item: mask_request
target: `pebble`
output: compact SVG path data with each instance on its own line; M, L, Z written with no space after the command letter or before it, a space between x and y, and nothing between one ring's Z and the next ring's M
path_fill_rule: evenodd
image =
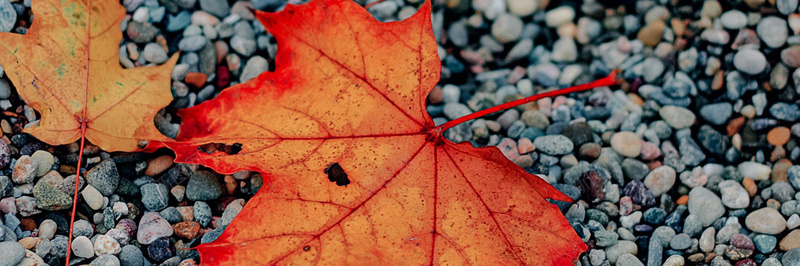
M777 102L770 107L769 111L772 116L780 120L788 121L790 122L794 122L800 119L800 109L797 105L784 103L782 102Z
M522 33L523 26L523 22L520 18L516 16L511 14L503 13L494 21L491 28L491 32L495 39L503 43L507 43L512 42L518 40Z
M186 186L186 198L193 201L200 201L213 200L219 198L222 193L222 187L214 174L207 171L198 171L193 174Z
M268 70L268 64L267 60L260 56L254 56L248 60L245 66L240 75L240 81L245 82L256 77L262 73Z
M758 233L774 235L783 232L786 227L786 221L782 215L776 209L765 207L758 210L754 211L747 215L745 222L748 229Z
M79 257L86 258L90 258L94 256L94 252L93 245L90 239L85 236L79 236L74 238L72 244L72 251L74 255Z
M785 253L784 254L781 259L781 263L785 266L794 265L800 265L800 248L795 248L790 250Z
M645 177L644 182L645 186L647 186L650 191L655 196L659 196L664 193L670 190L674 184L676 180L676 171L672 167L668 166L661 166L654 169Z
M202 10L221 18L227 17L230 13L230 7L227 0L199 0L200 6Z
M93 186L104 196L111 196L118 186L120 177L116 165L112 159L107 159L102 161L90 170L86 172L85 178L88 183Z
M5 266L13 266L18 264L24 259L25 255L25 248L20 244L16 242L12 241L6 241L4 242L0 242L0 258L4 258L0 261L0 265Z
M552 155L563 155L571 152L574 148L572 141L568 138L562 135L550 135L546 136L537 137L533 142L536 149L544 153Z
M761 39L768 47L773 48L777 48L783 46L786 42L789 33L788 30L787 23L784 19L774 16L770 16L761 19L757 25L756 32Z
M539 4L538 0L508 0L507 2L508 8L511 13L521 17L529 16L535 12L539 9Z
M747 26L747 21L745 13L735 9L733 10L727 11L721 15L720 19L721 25L727 29L736 30L743 28Z
M184 52L196 52L201 50L205 46L206 42L205 37L198 35L194 35L196 36L191 36L183 38L178 44L179 49Z
M782 238L782 239L778 245L779 249L785 251L792 250L790 249L800 248L800 230L792 230L792 231Z
M664 121L673 128L678 129L688 128L690 126L694 124L696 117L693 112L683 107L667 105L660 108L659 110L659 114Z
M152 259L158 262L162 262L170 258L175 255L175 250L174 246L172 242L169 238L165 237L160 238L156 239L147 247L148 252L148 256Z
M15 183L19 184L32 183L38 170L38 163L31 158L31 157L27 155L23 155L19 157L14 165L12 173L12 179Z
M569 6L565 5L553 9L549 11L545 14L545 22L547 26L552 27L558 27L565 24L569 23L573 21L575 17L575 10Z
M641 141L639 137L633 132L623 131L614 134L611 138L611 146L615 152L627 157L636 157L640 154L641 148Z
M775 237L776 236L759 234L754 237L753 240L755 247L761 252L766 254L772 252L775 247L777 243L777 238Z
M767 65L767 61L765 55L758 50L754 49L742 49L736 53L733 59L734 66L740 71L747 74L754 75L758 74L762 72L766 69Z
M15 25L17 20L17 13L14 7L10 3L9 1L0 1L0 32L11 32Z
M725 208L717 195L704 187L696 187L691 190L689 194L688 209L691 214L696 216L703 226L709 226L718 218L722 216L725 212Z
M156 212L146 212L141 218L138 226L137 237L137 242L144 244L149 244L161 237L168 237L173 234L173 230L169 223Z
M748 161L749 162L743 162L739 164L737 168L740 174L745 177L748 177L756 181L765 180L769 178L771 171L770 167L756 162L752 162Z
M212 214L210 206L206 203L202 201L195 201L193 208L193 215L195 219L201 226L206 227L210 223L212 218Z
M105 235L99 235L94 241L94 249L95 255L100 256L110 254L115 255L121 252L121 247L119 243L115 239Z
M712 124L719 126L726 124L732 113L733 109L732 104L725 102L720 102L722 103L717 103L705 105L700 108L700 116L704 119Z
M721 194L722 203L729 208L734 209L743 209L748 207L750 203L749 193L746 191L744 187L734 180L725 180L718 184L719 189Z
M122 246L120 254L118 255L121 265L126 266L143 266L145 262L145 259L141 250L133 245Z
M80 194L89 207L93 210L98 210L102 208L104 201L103 196L97 189L90 185L87 185Z
M146 61L151 63L160 64L166 62L169 58L166 52L159 44L153 43L148 43L144 48L142 55Z
M145 184L140 187L141 195L142 196L141 201L147 210L154 211L159 211L167 207L169 203L169 194L167 188L164 184L156 183L151 183L149 184Z
M605 249L607 260L613 264L615 264L618 258L623 254L631 254L636 255L638 249L636 244L632 241L625 240L621 240L615 245Z

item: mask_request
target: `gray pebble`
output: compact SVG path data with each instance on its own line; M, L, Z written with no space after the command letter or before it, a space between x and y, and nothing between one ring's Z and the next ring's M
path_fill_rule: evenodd
M159 211L163 209L168 206L169 202L169 193L166 186L160 183L151 183L143 185L140 189L142 198L141 199L142 204L150 211Z
M757 34L766 45L771 48L777 48L783 46L785 43L789 33L789 30L787 26L787 22L783 19L775 16L770 16L761 19L756 28Z
M17 14L14 8L9 1L5 0L0 0L0 32L11 32L11 31L16 23L17 19Z
M213 173L206 171L198 171L192 175L186 187L186 198L193 201L204 201L217 199L222 193L222 188L216 177Z

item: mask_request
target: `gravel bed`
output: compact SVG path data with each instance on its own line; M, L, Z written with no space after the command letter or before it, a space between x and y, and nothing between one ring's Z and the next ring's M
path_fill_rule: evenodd
M429 96L428 110L437 125L485 108L552 89L588 82L621 68L624 85L545 99L456 126L444 134L452 141L470 141L476 146L495 146L520 167L543 178L577 202L555 202L590 249L580 257L578 265L800 265L800 164L800 104L800 11L797 0L665 1L434 0L432 21L442 63L442 80ZM171 153L106 153L91 145L84 150L86 170L81 186L72 253L74 264L109 265L198 265L197 252L184 249L214 240L263 184L259 173L241 172L226 177L195 165L173 164ZM281 0L122 0L128 14L121 25L124 38L119 48L121 65L128 68L162 63L180 50L180 59L172 74L172 94L176 99L155 118L155 125L166 135L175 137L180 121L175 112L212 98L225 87L246 81L274 67L276 41L254 18L250 8L276 12L287 3ZM0 154L0 265L63 265L67 249L68 224L77 159L78 144L51 147L20 131L26 124L38 121L37 114L22 102L0 67L0 107L5 111L0 124L3 133ZM0 30L24 34L31 22L30 0L0 0ZM368 9L380 21L393 21L411 16L423 0L385 0Z

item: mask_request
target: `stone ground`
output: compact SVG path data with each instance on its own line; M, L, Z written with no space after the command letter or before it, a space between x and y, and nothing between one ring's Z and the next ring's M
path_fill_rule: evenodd
M705 1L701 0L583 1L511 0L435 0L432 20L442 62L442 80L429 97L428 111L438 124L495 105L551 89L589 82L619 67L626 82L621 86L547 99L466 123L445 132L449 139L500 148L508 158L531 173L539 175L576 200L576 204L557 203L578 234L591 247L578 261L582 265L800 265L800 166L796 166L800 153L800 106L800 12L797 0ZM262 183L259 173L242 172L226 177L192 165L172 164L170 154L108 154L91 145L84 150L88 170L80 194L73 250L74 263L98 265L195 265L198 254L182 249L215 239ZM129 13L121 25L124 39L120 46L120 64L127 68L162 63L180 49L181 57L171 76L174 101L157 116L155 123L164 134L175 137L179 121L174 112L214 97L220 90L274 68L276 42L253 17L248 8L270 11L281 10L285 0L122 0ZM51 147L19 131L39 117L22 102L0 69L0 108L6 111L0 122L4 141L0 141L0 222L0 265L63 264L67 250L68 206L74 184L78 145ZM0 0L0 30L24 34L31 22L30 0ZM368 10L381 21L404 19L414 13L422 0L388 0L374 5Z

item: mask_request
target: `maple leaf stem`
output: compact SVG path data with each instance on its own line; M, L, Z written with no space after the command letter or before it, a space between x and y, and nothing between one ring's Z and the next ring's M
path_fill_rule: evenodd
M512 108L524 104L538 100L547 97L555 97L561 95L588 90L594 88L619 84L620 82L617 77L619 70L614 70L607 76L601 79L585 84L578 85L566 88L545 92L521 99L516 100L492 107L452 120L438 126L432 130L432 134L440 135L446 130L464 122L485 116L494 113Z
M80 125L80 131L81 135L80 140L80 146L78 152L78 159L73 197L72 208L70 215L70 220L68 236L68 245L66 253L65 265L70 265L71 246L73 241L73 235L77 204L78 202L78 194L80 187L81 169L86 137L87 119L88 88L84 92L84 97L82 114L79 119ZM86 49L86 71L85 84L89 85L89 77L90 51L91 47L87 42ZM91 22L92 1L88 1L87 6L87 20ZM91 28L87 28L86 32L87 40L91 38ZM91 25L89 22L87 25Z

